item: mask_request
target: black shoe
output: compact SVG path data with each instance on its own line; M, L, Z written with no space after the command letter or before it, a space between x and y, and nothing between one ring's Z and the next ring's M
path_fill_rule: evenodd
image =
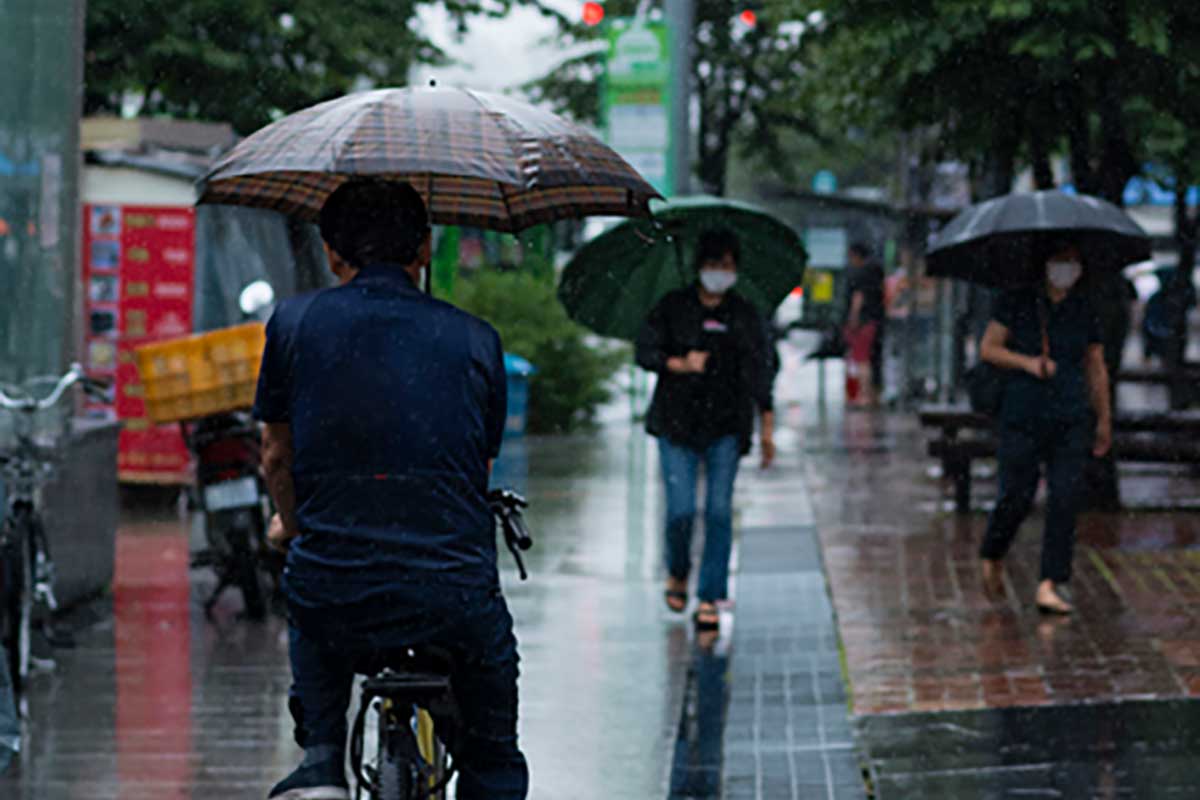
M341 758L324 761L310 766L297 768L293 773L274 787L269 794L269 800L349 800L350 796Z

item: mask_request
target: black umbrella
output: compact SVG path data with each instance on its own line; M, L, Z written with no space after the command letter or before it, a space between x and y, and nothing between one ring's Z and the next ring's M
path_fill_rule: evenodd
M1027 193L1014 193L971 206L950 221L937 237L927 254L928 275L936 277L951 277L989 286L1005 288L1033 284L1041 279L1039 259L1046 255L1045 249L1052 241L1068 240L1080 249L1086 273L1114 272L1131 263L1151 258L1151 243L1146 233L1126 212L1109 202L1087 195L1072 195L1053 190Z

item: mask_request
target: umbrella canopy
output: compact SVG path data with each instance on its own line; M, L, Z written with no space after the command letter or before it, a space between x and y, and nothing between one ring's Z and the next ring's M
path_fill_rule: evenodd
M648 216L648 201L659 194L617 154L586 131L548 112L504 96L459 89L407 88L361 92L298 111L252 134L222 158L201 181L200 203L232 204L271 209L315 221L327 196L350 177L373 176L409 182L424 196L434 224L454 224L513 232L536 224L591 215Z
M653 203L654 220L626 220L585 245L565 268L558 296L572 318L599 334L633 341L652 307L666 292L692 284L697 278L693 264L696 241L704 230L726 228L738 234L741 250L736 290L769 318L785 297L801 282L808 255L798 234L786 224L759 207L720 198L700 196Z
M1070 195L1054 190L1006 195L971 206L952 219L938 235L935 243L927 253L928 274L937 277L951 277L1000 288L1029 285L1040 280L1040 265L1035 263L1044 246L1052 240L1068 239L1076 243L1081 250L1085 271L1092 273L1116 271L1129 264L1151 258L1150 239L1142 228L1123 210L1101 199L1084 195Z

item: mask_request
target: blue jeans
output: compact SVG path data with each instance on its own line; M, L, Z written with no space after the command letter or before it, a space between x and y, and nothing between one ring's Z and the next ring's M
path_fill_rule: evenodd
M691 544L696 514L696 498L699 467L703 462L706 476L705 537L697 594L701 601L710 602L726 598L732 537L732 504L734 483L740 458L738 438L732 435L718 439L702 450L686 447L659 437L661 469L665 484L667 505L665 556L668 573L674 578L686 581L691 569Z
M446 742L459 769L457 800L524 800L528 790L528 767L517 743L518 658L512 620L500 590L406 584L362 602L331 608L313 608L290 600L289 651L294 680L288 703L295 723L297 743L306 748L327 745L342 753L348 734L346 718L355 672L374 671L387 663L387 654L412 646L435 645L452 653L455 666L450 679L463 722L457 742Z

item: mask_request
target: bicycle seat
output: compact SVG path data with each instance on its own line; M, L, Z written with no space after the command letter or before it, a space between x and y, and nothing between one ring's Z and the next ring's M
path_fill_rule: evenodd
M448 693L451 688L450 676L453 665L452 655L440 648L428 646L417 648L408 648L377 659L376 669L364 669L358 670L370 676L363 683L362 691L365 698L404 696L418 702L437 698Z

